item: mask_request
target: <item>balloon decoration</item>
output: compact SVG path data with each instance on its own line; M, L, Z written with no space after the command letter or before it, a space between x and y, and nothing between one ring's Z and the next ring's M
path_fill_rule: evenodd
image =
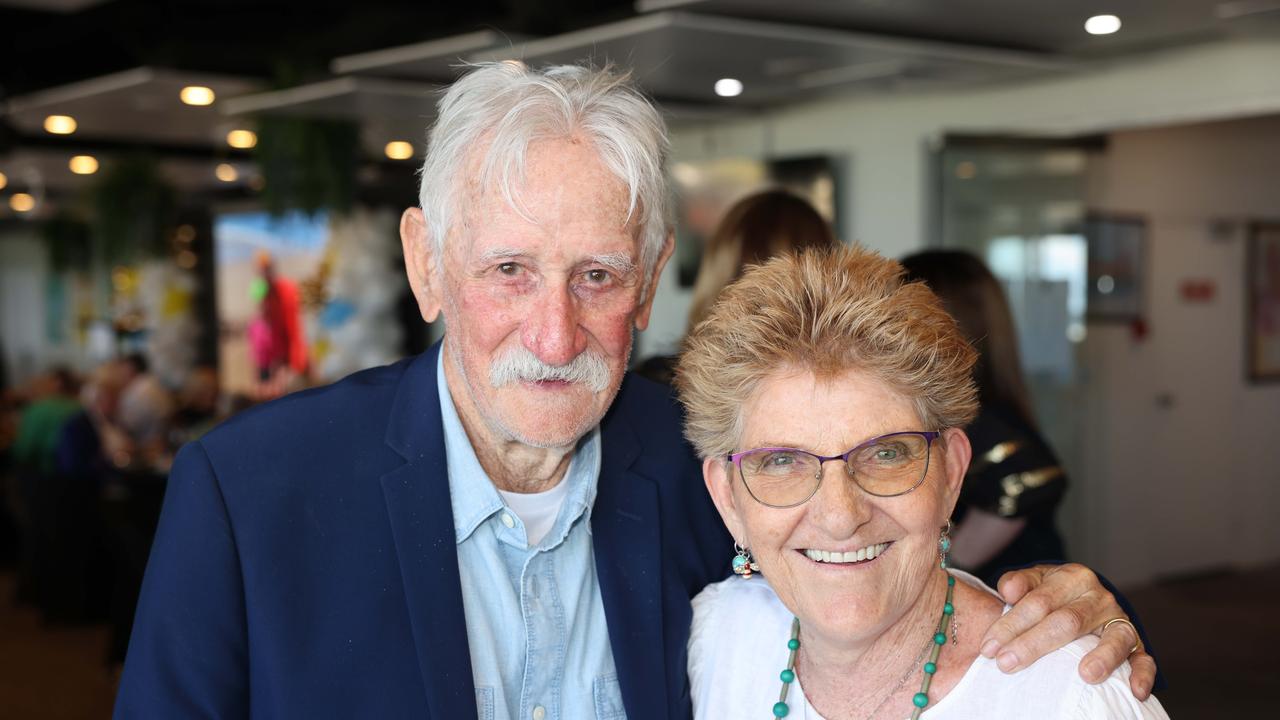
M361 207L344 216L331 216L329 240L325 258L315 277L302 283L305 298L317 306L317 313L309 314L307 336L313 339L311 351L319 381L332 381L358 370L395 361L401 354L401 330L396 320L394 306L405 283L399 263L401 249L397 232L397 216L389 210L371 211Z
M138 272L137 292L141 312L149 329L147 337L147 354L154 372L168 387L181 387L194 366L196 358L196 347L200 329L193 310L193 301L198 281L193 274L180 268L170 260L156 260L143 263Z

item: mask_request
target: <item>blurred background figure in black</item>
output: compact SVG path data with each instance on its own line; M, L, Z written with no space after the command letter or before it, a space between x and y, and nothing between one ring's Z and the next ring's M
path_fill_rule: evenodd
M979 415L966 430L974 452L955 513L952 558L955 565L971 571L993 587L1003 569L1027 565L1037 560L1066 560L1062 541L1055 526L1055 514L1067 485L1067 478L1053 452L1038 430L1023 374L1018 349L1018 336L1001 284L980 259L965 251L935 250L911 255L902 260L910 279L923 281L936 293L980 355L973 372L981 406Z

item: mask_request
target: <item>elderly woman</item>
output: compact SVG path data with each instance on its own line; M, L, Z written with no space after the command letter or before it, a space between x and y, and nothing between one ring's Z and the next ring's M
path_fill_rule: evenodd
M1139 703L1129 692L1127 663L1097 686L1084 683L1075 666L1098 639L1092 635L1054 652L1017 674L1006 675L978 651L981 634L1005 609L998 597L972 577L947 570L950 520L971 454L963 428L978 410L971 372L976 354L925 285L904 283L900 265L860 249L786 255L751 270L725 291L706 319L692 331L675 380L688 411L687 434L703 458L704 481L740 549L734 564L740 575L709 587L697 597L688 657L695 715L702 718L903 718L1038 718L1167 717L1155 698Z

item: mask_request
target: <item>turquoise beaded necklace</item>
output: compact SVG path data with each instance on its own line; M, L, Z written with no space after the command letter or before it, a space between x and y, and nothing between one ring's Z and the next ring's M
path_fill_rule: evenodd
M948 574L946 598L933 640L933 646L928 659L923 666L924 677L920 691L913 696L914 709L910 720L917 720L929 702L928 692L937 668L937 661L942 647L946 642L946 632L947 624L954 614L953 598L955 582L955 578ZM795 666L800 645L799 635L800 627L799 618L794 618L791 628L791 636L787 643L789 653L786 668L779 674L782 684L778 702L773 705L772 718L784 718L789 714L790 708L786 701L790 687L795 678Z

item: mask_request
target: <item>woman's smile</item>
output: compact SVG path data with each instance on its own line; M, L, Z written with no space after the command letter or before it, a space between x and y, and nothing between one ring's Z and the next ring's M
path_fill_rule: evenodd
M809 560L817 564L837 566L858 566L867 565L882 555L893 543L889 542L882 542L852 550L830 550L815 548L807 548L799 552Z

